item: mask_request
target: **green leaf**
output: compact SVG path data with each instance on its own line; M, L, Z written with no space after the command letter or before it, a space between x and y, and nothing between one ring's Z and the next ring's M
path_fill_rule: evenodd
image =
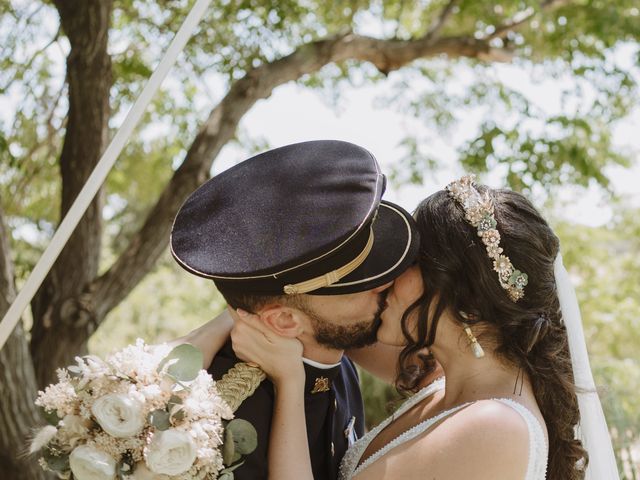
M56 411L48 411L46 410L42 407L38 407L38 409L41 415L45 421L51 425L56 426L57 426L61 419L58 415Z
M235 451L242 455L247 455L253 452L257 446L257 432L251 423L243 419L234 419L227 425L225 433L230 432L231 433Z
M69 471L70 467L69 462L69 455L64 454L62 455L57 455L50 449L46 447L43 450L43 458L46 463L48 468L53 471L63 473Z
M222 447L223 463L224 465L228 466L232 465L235 460L236 456L240 456L235 451L235 445L233 439L233 435L231 431L225 428L224 436L223 449Z
M153 425L157 429L163 431L168 429L171 427L170 418L170 414L165 410L158 409L149 413L148 419L149 423Z
M185 414L183 408L182 410L182 405L183 401L180 397L176 395L172 395L168 401L166 410L168 411L172 419L179 421L183 420Z
M203 360L203 354L199 349L189 344L181 344L174 348L161 362L157 371L161 371L165 365L169 364L166 370L167 374L178 381L191 381L195 379L202 368Z

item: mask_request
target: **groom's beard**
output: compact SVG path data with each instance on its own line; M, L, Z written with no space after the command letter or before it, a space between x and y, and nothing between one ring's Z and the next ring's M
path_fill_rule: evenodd
M315 331L314 338L321 345L338 350L344 350L354 348L359 348L374 344L377 340L377 332L381 324L381 315L385 307L387 291L380 293L378 300L378 309L371 321L365 321L348 325L341 325L332 323L316 313L310 310L305 312L311 319Z

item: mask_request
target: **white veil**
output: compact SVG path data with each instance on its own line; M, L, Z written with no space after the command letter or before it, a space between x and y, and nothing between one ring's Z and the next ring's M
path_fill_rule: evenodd
M581 420L576 436L581 439L589 455L589 463L586 474L586 480L619 480L619 475L609 433L604 415L594 382L589 362L583 330L581 316L576 295L569 276L562 262L562 257L559 252L554 264L554 271L559 300L563 318L566 325L575 383L583 392L577 393Z

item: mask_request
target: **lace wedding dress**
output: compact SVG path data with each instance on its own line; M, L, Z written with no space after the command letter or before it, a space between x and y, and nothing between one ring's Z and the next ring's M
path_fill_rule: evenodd
M382 422L360 439L348 450L343 459L340 467L339 480L350 480L391 450L427 432L433 425L450 415L469 405L469 402L445 411L418 424L403 433L388 443L359 464L361 458L371 441L391 422L421 401L438 391L444 388L444 377L430 384L405 401L402 405L393 415ZM520 414L527 424L529 435L529 461L526 475L524 480L545 480L548 451L543 429L534 415L525 407L511 399L499 398L496 400L512 408Z

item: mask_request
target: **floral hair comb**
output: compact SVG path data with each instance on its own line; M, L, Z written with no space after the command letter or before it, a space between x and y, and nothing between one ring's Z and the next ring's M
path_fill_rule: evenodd
M502 254L504 249L500 247L500 234L496 228L497 224L494 214L494 204L488 194L483 195L475 188L475 175L467 175L449 184L446 188L447 192L463 207L466 220L477 229L477 233L485 246L488 255L493 261L493 268L498 274L500 284L507 293L512 301L516 302L524 296L524 287L529 283L527 274L516 269L507 256Z

